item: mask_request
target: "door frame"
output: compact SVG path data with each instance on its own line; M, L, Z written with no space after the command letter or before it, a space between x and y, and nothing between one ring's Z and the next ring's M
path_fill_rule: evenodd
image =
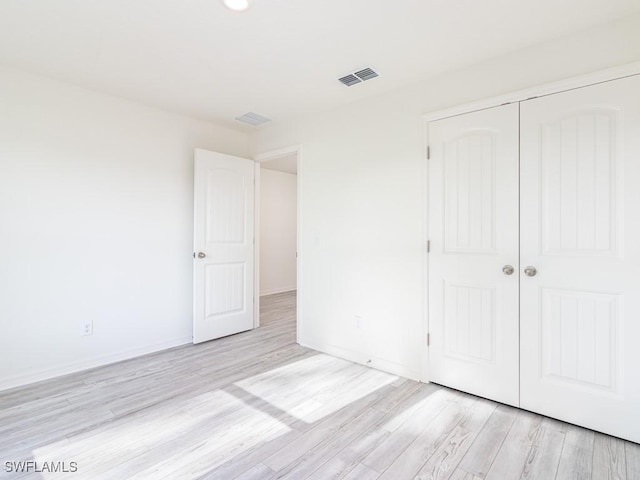
M423 307L422 337L426 348L422 349L421 361L422 369L420 380L425 383L430 383L429 370L429 348L428 344L429 322L429 284L428 280L429 268L429 257L427 249L429 238L429 194L428 190L429 180L429 123L437 120L473 112L506 104L519 102L597 84L611 81L630 76L640 75L640 61L572 77L558 81L542 84L529 88L498 96L491 97L445 109L429 112L422 115L422 126L423 130L422 143L425 163L423 183L423 229L424 233L422 263L423 267L422 280L424 296L422 303Z
M255 226L256 232L254 250L255 272L255 286L256 292L254 306L256 310L255 317L255 327L260 326L260 288L259 281L260 273L259 269L260 261L260 178L261 164L267 161L290 155L295 154L297 158L296 203L296 250L297 254L296 269L296 289L299 290L301 274L300 262L298 261L300 257L300 240L301 200L300 178L301 168L301 153L302 149L301 145L293 145L288 147L262 152L253 156L256 171L255 176L256 189L255 190ZM296 302L296 327L301 316L301 302ZM296 342L300 344L299 332L299 328L296 328Z

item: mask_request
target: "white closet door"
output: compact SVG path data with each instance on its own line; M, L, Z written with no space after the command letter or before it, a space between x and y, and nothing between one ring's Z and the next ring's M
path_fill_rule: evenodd
M429 377L430 381L512 405L518 405L518 112L518 104L511 104L429 123L430 160L429 165L429 234L431 249L429 256L429 327L431 343L429 350ZM504 274L503 267L509 273L507 266L512 266L516 273Z
M522 102L521 110L521 407L640 443L640 77L636 76ZM526 266L536 267L535 277L523 273Z

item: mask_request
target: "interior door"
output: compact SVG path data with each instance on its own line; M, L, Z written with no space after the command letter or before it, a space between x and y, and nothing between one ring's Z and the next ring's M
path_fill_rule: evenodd
M252 329L254 323L254 161L199 149L195 150L194 187L194 297L193 342L197 343Z
M640 443L640 273L640 77L636 76L522 102L521 110L521 260L521 404L524 408Z
M429 124L429 142L431 150L429 165L429 235L431 247L429 257L429 377L430 381L512 405L518 405L518 247L518 104L511 104L436 121Z

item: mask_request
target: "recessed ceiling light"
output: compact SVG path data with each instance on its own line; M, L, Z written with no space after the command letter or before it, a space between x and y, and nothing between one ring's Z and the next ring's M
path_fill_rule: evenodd
M250 4L249 0L223 0L224 5L228 8L235 11L243 11L248 9L250 5Z

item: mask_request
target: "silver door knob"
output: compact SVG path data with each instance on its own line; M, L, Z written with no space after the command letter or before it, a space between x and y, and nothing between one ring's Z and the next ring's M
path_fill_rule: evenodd
M206 254L203 252L198 252L197 257L200 259L202 259L206 257Z
M505 275L512 275L514 272L514 267L510 265L507 265L503 266L502 270Z
M524 274L527 276L532 277L536 275L537 274L537 270L535 267L531 266L527 266L524 270Z

